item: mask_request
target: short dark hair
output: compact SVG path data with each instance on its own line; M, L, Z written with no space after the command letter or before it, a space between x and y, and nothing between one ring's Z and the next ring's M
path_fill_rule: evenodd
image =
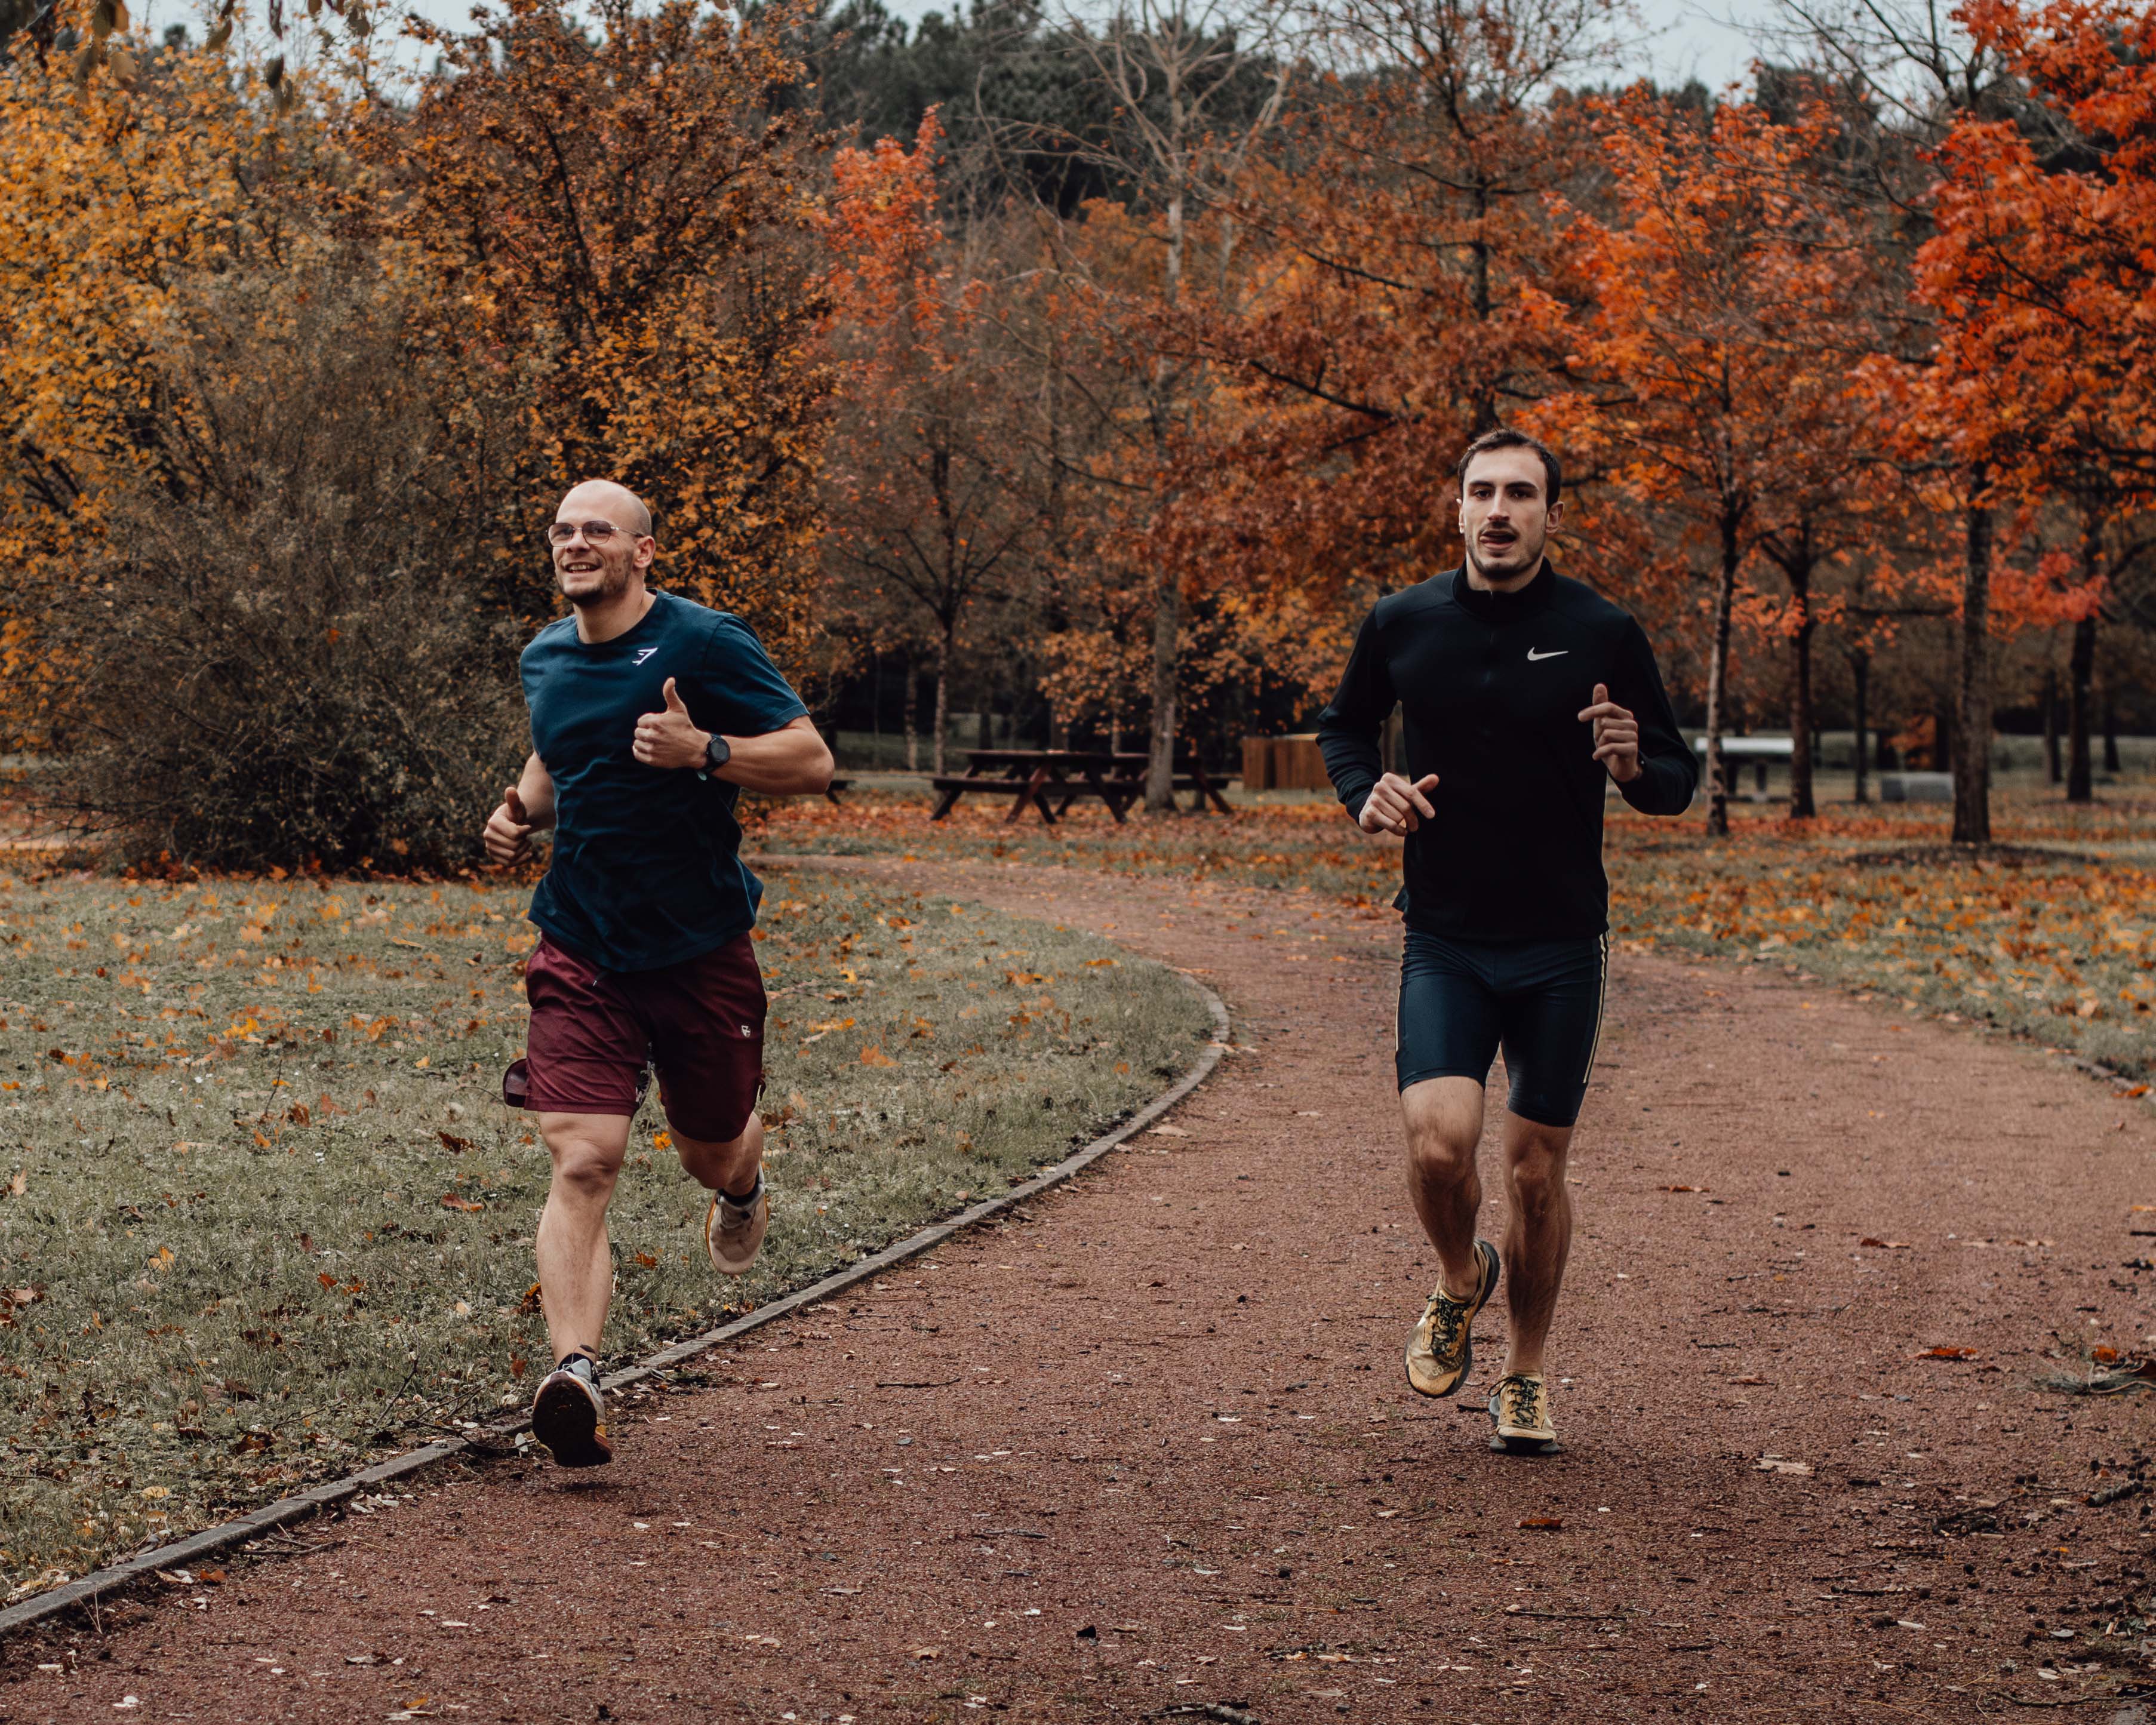
M1479 435L1468 444L1455 465L1455 476L1464 491L1465 475L1471 461L1478 454L1498 449L1520 448L1530 449L1540 459L1546 475L1546 506L1554 506L1560 500L1563 475L1558 458L1547 445L1530 434L1509 428L1499 427Z

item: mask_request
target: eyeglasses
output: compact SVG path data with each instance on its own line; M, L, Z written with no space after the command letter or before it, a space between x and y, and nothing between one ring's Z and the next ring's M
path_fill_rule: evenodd
M560 547L571 543L580 531L588 544L595 548L603 548L619 538L631 543L642 536L621 528L602 519L578 524L557 521L548 526L547 536L551 546Z

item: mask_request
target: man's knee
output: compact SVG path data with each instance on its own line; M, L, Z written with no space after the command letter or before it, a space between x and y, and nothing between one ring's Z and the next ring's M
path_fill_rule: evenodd
M1426 1121L1409 1125L1409 1151L1411 1168L1418 1179L1429 1183L1458 1183L1471 1178L1476 1168L1480 1132L1471 1135L1458 1122Z
M1400 1092L1411 1169L1423 1181L1457 1183L1473 1177L1482 1129L1484 1098L1482 1086L1472 1079L1449 1076L1416 1082Z
M1544 1129L1530 1132L1508 1147L1507 1183L1516 1207L1527 1217L1539 1218L1561 1200L1564 1194L1568 1133Z
M579 1130L572 1127L546 1134L556 1185L586 1199L603 1200L609 1196L618 1179L626 1151L625 1132L618 1142L613 1132Z

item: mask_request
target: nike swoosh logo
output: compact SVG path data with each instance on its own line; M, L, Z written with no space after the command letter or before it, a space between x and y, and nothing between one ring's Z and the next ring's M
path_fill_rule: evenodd
M1529 662L1535 662L1558 656L1565 656L1570 649L1557 649L1548 652L1538 652L1530 648L1526 655Z

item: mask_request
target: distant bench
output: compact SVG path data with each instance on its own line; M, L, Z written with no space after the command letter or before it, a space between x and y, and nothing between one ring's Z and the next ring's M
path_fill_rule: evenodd
M965 774L934 776L930 782L940 794L930 819L942 819L964 795L970 793L1008 794L1013 800L1005 820L1014 823L1029 803L1038 809L1045 824L1052 824L1081 798L1099 798L1118 824L1125 823L1127 809L1144 795L1143 754L1123 752L1055 750L971 750ZM1203 812L1209 804L1224 814L1232 812L1202 765L1194 762L1189 770L1172 778L1172 790L1194 793L1196 812Z
M1763 798L1768 788L1768 768L1774 762L1792 762L1794 756L1794 740L1789 737L1725 737L1721 739L1724 796L1735 794L1735 777L1740 763L1748 761L1754 765L1756 793ZM1704 765L1707 740L1702 736L1694 740L1693 747Z

